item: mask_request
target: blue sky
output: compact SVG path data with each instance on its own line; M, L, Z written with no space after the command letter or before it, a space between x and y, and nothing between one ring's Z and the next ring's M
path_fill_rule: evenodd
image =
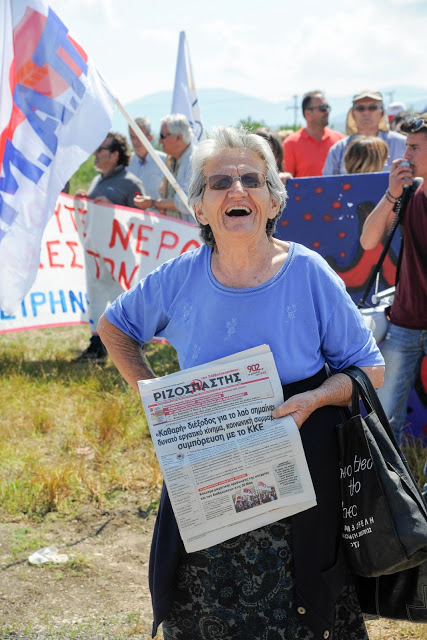
M427 23L427 0L227 0L184 0L180 1L166 0L49 0L52 6L77 40L85 49L122 103L173 87L179 32L184 29L189 44L196 87L214 88L221 87L272 100L286 101L311 89L321 88L330 96L352 95L362 88L391 87L399 85L426 86L425 62Z

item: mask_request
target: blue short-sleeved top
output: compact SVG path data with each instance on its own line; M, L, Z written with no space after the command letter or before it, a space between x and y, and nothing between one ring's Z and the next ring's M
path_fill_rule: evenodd
M364 366L382 365L384 361L370 332L366 327L360 314L346 290L343 282L321 256L299 244L291 243L288 256L280 271L267 282L252 288L235 289L223 286L214 277L211 270L211 249L205 245L161 265L131 289L120 296L106 311L107 319L140 344L149 342L153 337L165 338L176 349L181 369L197 365L262 344L268 344L272 350L282 384L286 384L312 376L327 363L335 371L351 365Z

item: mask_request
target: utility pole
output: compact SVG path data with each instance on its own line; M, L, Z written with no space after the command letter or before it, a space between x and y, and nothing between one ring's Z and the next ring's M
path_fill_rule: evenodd
M293 110L294 112L294 127L298 126L297 125L298 114L299 108L298 99L298 95L294 95L293 98L293 105L286 106L284 110Z
M388 97L388 102L390 105L393 101L394 96L395 92L395 90L390 90L392 91L385 92Z

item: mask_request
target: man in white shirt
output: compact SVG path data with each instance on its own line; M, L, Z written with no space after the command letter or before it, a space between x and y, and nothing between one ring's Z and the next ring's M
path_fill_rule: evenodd
M133 150L128 170L135 175L142 181L146 195L153 200L158 199L160 195L159 190L164 178L164 175L143 144L129 126L129 136ZM151 130L151 125L148 119L143 117L138 117L134 120L146 137L152 143L153 137ZM162 152L156 152L163 163L166 163L166 153Z
M182 114L170 114L161 119L160 143L167 155L169 168L172 174L187 196L192 172L193 138L192 129L186 116ZM189 212L171 185L167 181L164 198L152 199L146 196L137 196L134 200L134 206L145 210L154 207L158 209L160 213L182 220L194 223L194 218Z

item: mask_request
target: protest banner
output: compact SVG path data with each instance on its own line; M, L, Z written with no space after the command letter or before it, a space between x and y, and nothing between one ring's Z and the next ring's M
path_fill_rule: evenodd
M121 285L123 290L127 290L159 265L189 250L198 248L201 244L198 228L193 224L148 211L107 204L98 204L82 199L75 199L76 219L86 258L86 264L94 273L94 277L99 278L101 269L107 268L112 278Z
M12 315L35 281L40 258L41 239L47 222L53 213L58 195L68 180L83 162L103 140L111 125L114 103L114 97L80 45L69 35L68 30L53 10L42 0L4 0L0 8L2 28L0 32L1 70L0 87L0 308Z
M292 179L287 181L288 201L277 226L276 237L301 243L323 256L344 281L347 289L354 301L358 303L381 253L382 243L372 250L364 251L359 241L364 221L384 194L388 184L388 173L374 173ZM400 239L398 232L380 273L380 291L394 285Z
M53 216L46 228L42 243L40 263L35 284L12 315L0 310L0 334L10 331L87 322L88 302L86 292L85 265L89 265L96 277L105 267L123 290L127 290L158 265L188 250L201 246L197 226L149 212L111 205L103 205L61 194L57 201Z
M78 235L74 211L74 198L61 194L57 201L53 216L47 223L41 246L40 261L35 282L31 289L21 302L13 315L0 310L0 333L27 329L76 324L87 322L87 300L83 249Z

